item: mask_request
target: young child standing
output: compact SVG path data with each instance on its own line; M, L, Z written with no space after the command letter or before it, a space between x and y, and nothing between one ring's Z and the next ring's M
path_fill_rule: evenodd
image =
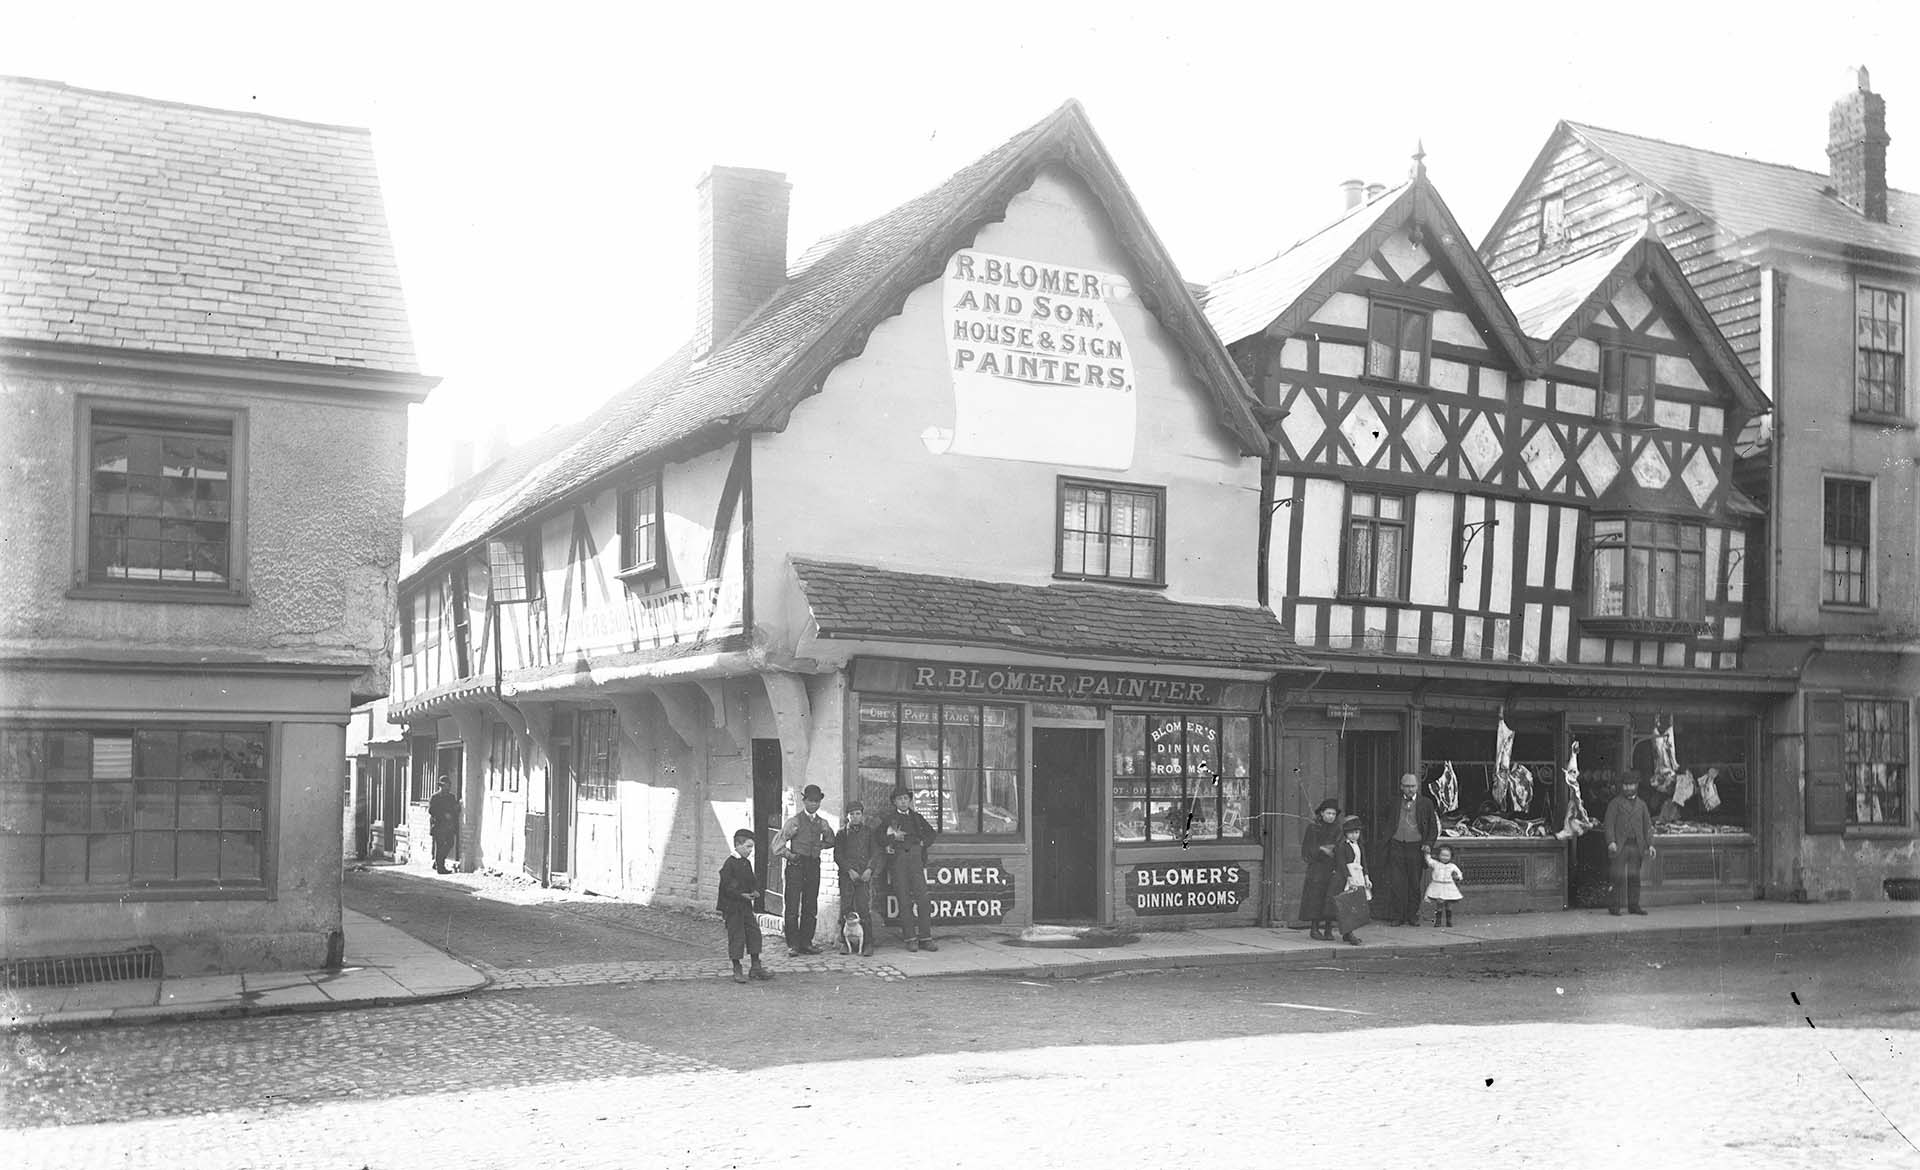
M1335 852L1338 877L1344 879L1342 893L1362 889L1370 892L1373 884L1366 868L1361 838L1363 823L1358 816L1348 816L1342 823L1343 837ZM1362 945L1354 930L1343 930L1341 940L1351 945Z
M733 836L734 853L726 859L721 868L717 908L721 913L726 926L733 982L746 983L749 979L770 980L773 976L762 967L762 934L756 917L754 902L760 891L751 860L754 849L754 836L750 829L738 829ZM743 974L741 963L743 952L751 958L751 970Z
M1458 884L1463 878L1462 870L1454 862L1451 846L1442 844L1427 860L1430 876L1426 897L1434 903L1434 927L1452 927L1452 909L1464 899Z

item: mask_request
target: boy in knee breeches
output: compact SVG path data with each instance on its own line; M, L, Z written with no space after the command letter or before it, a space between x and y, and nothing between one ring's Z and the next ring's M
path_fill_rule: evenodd
M768 980L772 975L761 966L762 936L755 912L755 903L760 891L751 860L754 847L752 830L740 829L733 836L734 852L722 865L717 906L725 922L733 981L745 984L749 979ZM751 970L744 973L741 967L743 954L751 957Z

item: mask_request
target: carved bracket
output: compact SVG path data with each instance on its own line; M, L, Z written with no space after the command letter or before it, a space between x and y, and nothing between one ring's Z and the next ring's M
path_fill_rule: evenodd
M683 744L690 749L705 749L706 723L699 710L700 698L697 690L679 685L667 684L653 689L652 693L660 704L670 727Z
M811 709L804 676L788 673L769 671L761 675L767 694L782 748L783 774L790 785L803 782L806 772L811 726Z
M510 706L521 718L525 734L531 744L539 766L550 767L553 713L554 704L549 702L521 701Z
M750 737L744 712L738 696L738 689L726 686L730 680L718 679L698 679L697 684L706 696L709 704L712 728L725 731L733 747L738 750L745 750Z

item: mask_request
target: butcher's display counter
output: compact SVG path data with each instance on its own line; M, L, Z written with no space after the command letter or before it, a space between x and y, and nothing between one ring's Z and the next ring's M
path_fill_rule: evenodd
M1654 852L1642 872L1642 901L1656 905L1721 900L1744 900L1753 898L1757 891L1757 842L1749 833L1734 831L1707 833L1662 833L1657 830L1653 838Z
M1567 905L1568 875L1567 842L1554 837L1496 836L1450 837L1442 835L1435 846L1451 846L1455 862L1462 870L1463 913L1470 914L1562 909Z

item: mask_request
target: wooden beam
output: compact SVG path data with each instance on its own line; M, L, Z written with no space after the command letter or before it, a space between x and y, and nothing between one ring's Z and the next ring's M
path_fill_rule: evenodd
M617 715L622 739L631 754L629 758L637 761L647 753L651 747L643 733L650 720L646 692L616 692L607 696Z
M728 739L735 749L746 750L749 738L745 715L735 690L727 686L728 679L697 679L696 683L706 696L709 705L711 724L714 729L725 731Z
M783 774L791 785L802 783L805 779L811 728L810 701L807 694L805 676L768 670L760 676L765 687L782 748Z
M684 745L703 756L706 745L706 720L701 718L698 705L700 701L696 689L677 684L666 684L654 687L651 693L660 704L670 728Z
M528 739L538 757L537 762L541 767L550 767L554 703L522 700L509 705L521 718Z

